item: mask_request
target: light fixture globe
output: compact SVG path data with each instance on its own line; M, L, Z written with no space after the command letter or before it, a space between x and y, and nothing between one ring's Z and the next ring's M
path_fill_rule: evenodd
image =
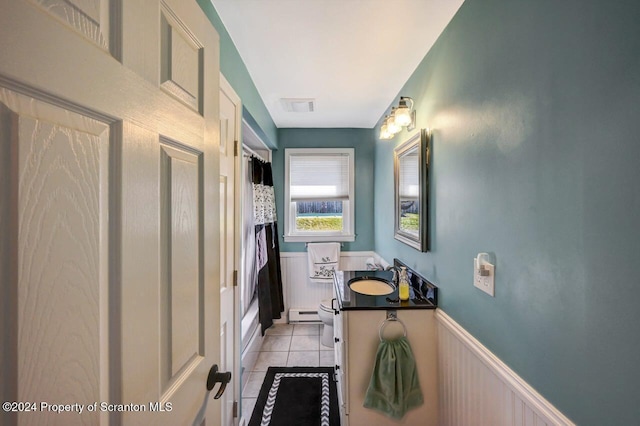
M389 117L385 118L382 125L380 129L380 139L391 139L392 135L389 131L387 123L389 122L388 118Z
M399 105L395 112L395 117L394 121L395 125L402 127L410 125L412 122L412 116L413 100L408 97L400 97Z
M408 108L403 108L405 109L398 109L400 110L396 113L394 125L402 127L409 125L411 122L411 113L410 113Z
M395 116L397 109L398 108L393 107L391 111L391 113L387 121L387 129L391 134L395 134L400 132L402 130L401 126L400 126L396 123Z

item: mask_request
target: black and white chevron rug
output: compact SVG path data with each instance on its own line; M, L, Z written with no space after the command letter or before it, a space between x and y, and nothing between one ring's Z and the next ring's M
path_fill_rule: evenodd
M337 392L333 368L321 367L269 367L248 426L340 426Z

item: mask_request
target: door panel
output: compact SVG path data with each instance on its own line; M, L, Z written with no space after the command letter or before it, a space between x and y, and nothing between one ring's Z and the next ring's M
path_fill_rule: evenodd
M118 7L116 2L111 2L107 0L32 0L32 2L38 6L45 12L50 14L61 21L79 34L85 37L97 46L106 50L109 48L109 14L113 12L113 8Z
M203 46L187 25L166 3L162 3L161 20L161 87L194 110L201 112L202 89L201 85L202 75Z
M202 210L201 199L201 153L184 148L178 149L164 144L161 148L161 217L162 273L161 330L162 334L161 353L163 376L163 392L168 383L179 378L181 372L186 370L191 362L200 362L204 354L204 330L202 306L203 284L202 256L200 243Z
M98 400L107 396L102 393L101 371L106 371L106 359L102 356L106 340L104 319L100 309L105 305L107 274L101 266L108 261L105 205L108 198L106 179L109 157L109 125L54 105L49 105L7 89L0 89L1 122L5 130L1 143L5 149L10 147L15 153L17 193L17 244L11 249L17 257L15 286L17 302L17 324L12 325L17 338L16 381L21 384L15 393L17 401L59 401ZM18 419L34 422L42 421L47 415L40 412L19 415ZM60 422L78 421L74 412L60 415ZM82 422L96 421L97 413L82 413ZM60 387L67 390L62 397L59 392Z
M1 372L0 398L4 401L43 401L51 403L110 404L111 409L76 413L9 413L1 424L165 424L218 423L221 405L207 394L205 385L209 368L220 361L218 332L220 326L219 287L219 228L218 37L196 2L144 0L144 7L123 3L121 14L106 0L0 0L0 232L9 237L1 242L0 297L7 316L0 320ZM167 75L195 100L188 101L162 85L163 23L170 23L171 55L177 55ZM111 52L123 52L123 66ZM119 412L129 406L140 410ZM145 8L147 14L131 14ZM90 29L89 21L100 29Z

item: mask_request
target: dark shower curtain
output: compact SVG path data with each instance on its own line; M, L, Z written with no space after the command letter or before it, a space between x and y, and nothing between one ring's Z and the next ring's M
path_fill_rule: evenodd
M258 293L259 317L262 333L273 324L273 319L279 319L284 309L278 236L277 229L275 199L271 164L263 162L256 158L252 158L253 179L254 211L256 246L256 268L258 272Z

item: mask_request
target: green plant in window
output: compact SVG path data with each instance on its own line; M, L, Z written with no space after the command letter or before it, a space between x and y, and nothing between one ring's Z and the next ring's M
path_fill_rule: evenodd
M414 213L405 213L400 219L400 225L401 229L411 231L418 231L419 227L419 215Z
M342 217L336 216L305 216L296 218L296 228L300 231L342 231L343 225Z

